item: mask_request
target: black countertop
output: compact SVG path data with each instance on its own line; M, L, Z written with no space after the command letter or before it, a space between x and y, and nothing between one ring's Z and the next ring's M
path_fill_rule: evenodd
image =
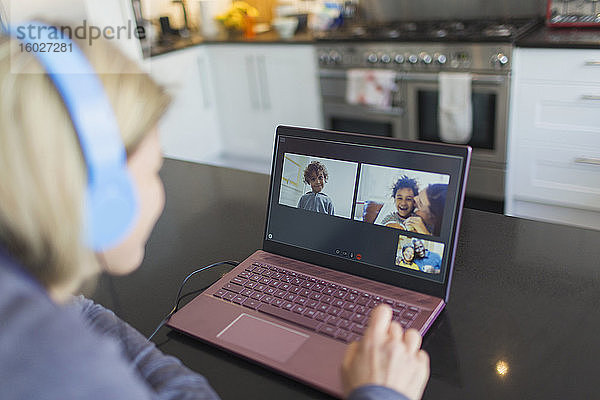
M266 32L257 34L251 38L246 38L241 35L233 35L222 32L215 38L205 38L199 34L193 34L187 38L173 36L153 44L148 52L151 57L202 44L225 44L229 43L244 44L313 44L323 41L310 32L302 32L289 39L282 39L275 31L271 30ZM600 49L600 29L588 28L551 28L541 25L531 32L523 35L515 40L515 45L519 47L540 48L565 48ZM343 38L339 33L330 37L326 42L337 41L347 42L360 40L350 37ZM404 38L397 38L394 42L403 42ZM408 37L405 41L410 41Z
M545 26L541 27L517 40L515 44L519 47L538 48L556 48L579 49L600 49L600 28L552 28Z
M257 34L251 38L246 38L242 35L233 35L223 32L214 38L206 38L199 34L193 34L186 38L175 36L171 36L156 43L150 46L149 53L151 57L156 56L197 45L204 44L298 44L311 44L315 42L313 35L307 32L302 32L289 39L282 39L273 29L266 32Z
M424 338L424 347L431 356L431 376L423 399L584 399L599 398L595 375L600 354L600 308L598 304L600 289L600 231L589 230L526 220L466 209L463 218L449 304ZM162 173L167 193L166 209L149 241L146 258L141 268L127 277L100 278L94 298L109 307L147 336L171 308L180 282L187 274L203 265L227 259L243 259L261 246L269 182L268 176L254 173L171 160L166 160ZM164 328L154 338L163 351L179 358L190 368L205 375L223 399L330 399L326 395L254 364ZM189 282L184 291L187 302L229 269L223 267L205 272ZM504 375L497 373L499 365L508 368Z

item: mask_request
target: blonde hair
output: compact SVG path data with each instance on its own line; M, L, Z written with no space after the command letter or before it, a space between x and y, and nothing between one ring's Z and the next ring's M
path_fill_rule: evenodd
M61 97L35 56L21 51L18 41L0 35L0 244L47 288L58 286L73 287L100 271L95 255L84 243L83 222L83 204L87 175L77 136ZM143 138L157 123L169 104L170 98L149 76L141 72L136 65L109 43L97 39L90 45L74 39L97 71L112 71L117 73L99 75L115 114L127 152L131 154Z

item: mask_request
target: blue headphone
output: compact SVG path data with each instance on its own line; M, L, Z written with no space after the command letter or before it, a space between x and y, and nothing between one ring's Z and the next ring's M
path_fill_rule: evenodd
M127 168L127 157L114 113L101 83L93 68L76 44L62 34L58 28L38 22L29 22L16 29L9 27L7 33L19 40L24 44L30 44L32 52L43 66L60 94L69 113L76 132L87 168L88 181L85 199L85 237L87 245L95 251L106 250L120 243L133 227L139 213L138 198L131 176ZM53 52L33 51L41 48L43 43L65 44L70 52ZM27 35L24 26L34 28L28 30L31 35Z

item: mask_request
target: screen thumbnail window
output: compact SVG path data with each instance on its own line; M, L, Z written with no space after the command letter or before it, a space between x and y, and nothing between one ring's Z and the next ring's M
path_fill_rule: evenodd
M439 236L443 219L443 215L450 176L445 174L441 174L367 164L363 164L361 168L354 219L368 223L429 235Z
M395 265L400 267L419 271L430 274L441 274L442 257L444 252L444 244L436 242L425 240L418 238L413 238L399 234L399 239Z
M351 217L353 197L356 179L358 164L356 163L297 154L285 153L284 158L279 200L279 204L314 212L347 218Z

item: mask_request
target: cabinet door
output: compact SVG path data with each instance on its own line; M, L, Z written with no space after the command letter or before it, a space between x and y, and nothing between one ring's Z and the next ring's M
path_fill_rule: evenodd
M594 49L527 49L517 48L513 56L513 71L520 80L548 81L553 83L562 82L600 83L600 50Z
M285 45L225 45L221 44L208 47L211 66L214 73L214 83L218 90L216 94L219 118L223 141L223 151L227 155L239 158L258 159L268 164L271 159L276 125L287 124L320 127L322 119L318 93L318 78L312 46Z
M270 154L267 149L270 145L270 136L274 132L262 132L263 121L265 117L262 111L255 55L255 46L249 45L236 45L221 44L207 47L211 69L214 73L213 77L216 90L216 99L223 143L223 151L227 156L263 158L268 159Z
M322 110L319 89L319 82L316 58L313 46L292 45L288 46L266 46L256 57L261 93L262 108L268 116L273 129L278 125L283 124L318 128L322 128Z
M190 161L202 162L220 152L221 147L214 89L211 83L210 74L210 69L204 49L200 48L194 48L151 58L149 62L150 74L172 95L172 103L166 114L160 122L161 140L165 156Z
M542 145L527 145L523 144L516 149L515 169L519 172L514 175L514 199L546 204L570 207L599 212L600 208L600 148L572 146L562 146L558 147Z
M526 141L534 144L581 145L585 147L600 147L600 85L555 85L535 83L522 83L515 89L513 98L516 106L512 108L514 124L514 134L519 143Z

